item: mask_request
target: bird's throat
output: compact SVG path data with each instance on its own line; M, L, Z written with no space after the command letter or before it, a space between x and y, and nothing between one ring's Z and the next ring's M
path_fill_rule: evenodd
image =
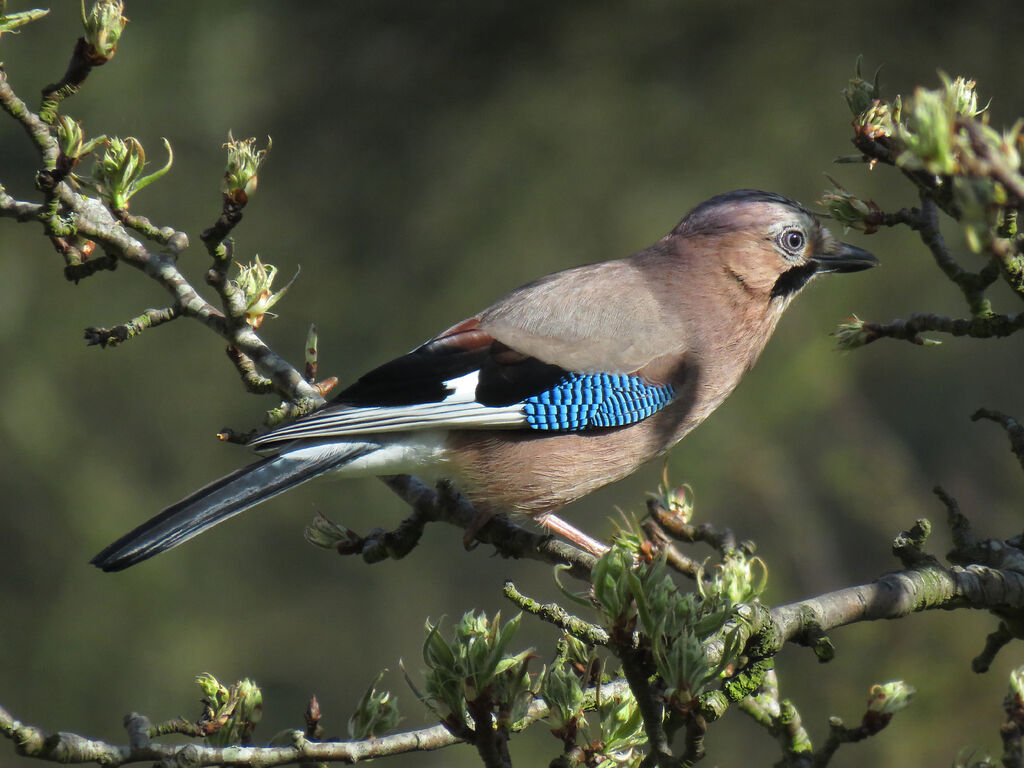
M811 261L802 265L793 267L780 275L773 286L771 293L772 298L778 298L789 299L801 290L817 272L817 265Z

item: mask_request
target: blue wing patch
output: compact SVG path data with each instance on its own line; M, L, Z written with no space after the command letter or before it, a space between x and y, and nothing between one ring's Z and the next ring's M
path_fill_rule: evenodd
M523 400L523 411L531 429L555 431L581 431L589 428L621 426L634 423L648 417L668 404L675 394L672 386L651 386L637 376L617 374L574 374L566 376L552 388Z

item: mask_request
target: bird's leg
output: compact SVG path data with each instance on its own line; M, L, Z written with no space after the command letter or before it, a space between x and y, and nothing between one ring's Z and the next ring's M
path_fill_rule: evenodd
M572 543L597 557L604 555L610 549L607 545L597 540L553 514L546 514L535 519L538 523L563 537Z

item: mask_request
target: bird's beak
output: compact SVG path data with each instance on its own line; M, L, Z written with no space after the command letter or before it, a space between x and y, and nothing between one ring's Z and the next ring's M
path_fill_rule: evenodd
M855 246L845 243L839 243L835 251L829 254L816 254L812 260L818 264L817 272L838 272L842 273L859 271L873 267L879 263L877 258L867 251Z

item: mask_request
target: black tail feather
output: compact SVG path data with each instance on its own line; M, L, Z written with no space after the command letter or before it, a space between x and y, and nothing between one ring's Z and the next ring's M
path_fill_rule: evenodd
M119 571L177 546L215 525L295 486L375 450L378 445L360 443L345 445L324 445L320 451L310 448L285 453L255 462L209 484L144 523L120 538L89 561L106 572Z

